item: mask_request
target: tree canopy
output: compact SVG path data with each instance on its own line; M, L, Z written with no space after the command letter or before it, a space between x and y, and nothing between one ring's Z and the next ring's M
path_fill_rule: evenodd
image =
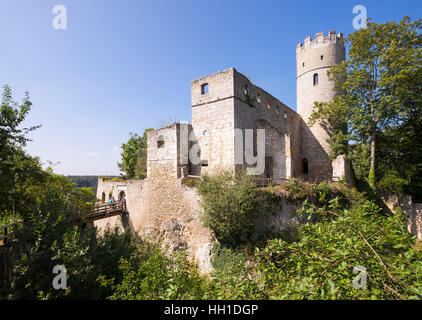
M145 130L142 137L135 133L130 133L130 136L127 142L122 144L121 148L122 150L121 157L122 155L122 162L117 164L122 172L124 172L127 179L142 179L146 178L147 172L147 132L154 129L149 129Z
M410 192L415 196L421 193L422 139L422 113L421 109L422 89L422 38L421 32L422 20L411 21L409 17L405 17L400 23L393 21L382 24L369 22L367 29L356 30L347 37L346 42L349 46L348 59L338 65L332 66L328 74L337 92L335 99L329 103L316 103L315 108L310 120L311 124L318 119L329 123L331 130L330 143L332 147L332 157L342 154L348 154L352 160L358 178L366 180L373 190L376 185L388 188L396 192Z

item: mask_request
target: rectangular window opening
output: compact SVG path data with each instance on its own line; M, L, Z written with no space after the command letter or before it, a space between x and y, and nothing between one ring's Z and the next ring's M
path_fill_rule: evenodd
M208 83L204 83L206 84L202 84L201 87L201 93L202 95L207 94L208 94L209 87Z
M201 166L204 167L208 167L208 160L201 160Z

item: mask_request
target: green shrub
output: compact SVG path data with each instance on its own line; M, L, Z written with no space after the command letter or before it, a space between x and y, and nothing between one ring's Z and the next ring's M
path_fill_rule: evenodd
M256 258L258 262L257 267L261 281L265 283L267 293L270 297L278 299L417 299L422 292L422 251L415 248L415 238L408 234L404 216L399 214L389 217L379 215L380 210L372 201L366 201L348 210L341 207L334 208L334 216L317 223L307 224L301 227L298 241L290 243L277 239L270 241L264 249L258 251ZM356 276L353 272L354 266L364 266L367 270L367 289L356 289L352 284Z
M378 183L378 185L380 188L388 190L394 193L400 194L404 194L407 187L409 183L408 181L400 177L399 176L397 172L392 171L384 175Z
M311 191L310 192L309 184L303 181L299 178L292 178L292 179L288 181L285 185L281 186L285 188L290 194L293 199L304 200L309 195Z
M243 173L234 174L228 172L215 176L204 176L198 185L198 191L202 197L202 204L205 214L203 219L206 226L211 228L222 245L235 246L244 243L248 241L252 232L255 221L258 215L260 203L257 194L256 188L251 177Z
M199 179L198 178L188 177L184 177L182 180L182 184L187 186L190 187L196 187L199 181Z
M209 284L206 297L208 299L228 299L232 300L245 299L267 299L268 297L265 292L263 292L261 285L254 272L254 266L247 260L243 251L238 249L236 250L217 245L213 251L212 263L215 271L212 274L212 280Z
M242 251L238 251L218 245L216 245L213 249L212 262L211 260L214 270L214 275L219 276L217 275L237 274L241 273L244 269L246 261L245 256Z
M122 259L120 263L120 269L123 274L123 279L113 287L114 294L109 298L113 300L145 300L168 299L200 299L204 296L206 288L206 279L199 274L195 265L188 261L186 256L182 254L167 257L156 244L152 244L147 242L142 242L133 255L126 259ZM111 282L103 278L103 282L107 285Z

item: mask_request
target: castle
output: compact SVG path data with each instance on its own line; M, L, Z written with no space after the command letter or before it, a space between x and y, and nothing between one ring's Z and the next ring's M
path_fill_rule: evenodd
M329 156L329 133L322 124L308 125L308 120L313 110L314 102L330 102L335 94L333 83L328 80L327 71L333 65L341 63L345 58L345 46L342 34L331 30L326 37L321 31L313 40L310 36L296 47L297 73L297 113L293 110L264 90L250 82L248 78L232 68L191 81L192 124L178 123L156 130L148 132L148 140L147 173L148 177L166 174L170 178L182 178L186 176L200 176L204 174L216 174L226 170L237 171L258 166L259 162L251 165L247 160L248 150L252 159L258 158L257 154L262 151L262 169L256 175L261 178L281 180L299 177L312 181L339 179L351 180L351 167L344 155L332 161ZM259 150L259 128L265 135L264 146ZM198 162L191 159L198 158Z
M350 163L344 155L332 161L329 156L329 133L321 122L309 127L308 121L313 109L314 101L327 102L333 99L335 91L326 74L332 65L341 63L345 58L345 47L342 34L330 31L327 36L319 32L314 39L308 38L296 47L297 67L297 113L267 92L251 83L249 79L232 68L192 81L191 86L192 123L176 123L147 133L147 178L143 180L110 180L98 178L97 198L103 201L125 194L128 215L112 216L93 222L100 229L116 226L133 230L141 236L159 240L171 251L184 250L197 261L202 272L209 272L212 268L210 261L215 240L212 231L203 225L200 218L202 210L196 189L185 185L183 181L185 177L197 177L207 174L212 175L224 171L235 171L262 168L254 173L259 179L282 180L299 177L313 181L340 179L350 180L352 173ZM283 200L283 204L275 208L272 212L262 215L255 227L257 234L280 232L295 229L299 223L295 204Z

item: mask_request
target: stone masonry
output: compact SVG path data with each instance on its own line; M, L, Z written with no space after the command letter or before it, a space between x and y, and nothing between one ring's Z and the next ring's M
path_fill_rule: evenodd
M331 66L342 62L345 58L345 47L342 34L330 31L327 36L319 32L314 40L310 37L296 47L297 69L297 113L269 93L254 84L233 67L192 81L191 86L192 124L177 124L159 129L148 133L148 174L160 174L164 171L171 170L177 179L187 175L198 176L205 174L215 174L228 170L235 171L255 167L256 163L248 163L246 156L248 145L252 156L257 156L257 134L260 129L265 130L265 163L265 169L257 175L262 178L269 178L277 180L299 177L313 181L330 180L334 177L342 179L351 171L340 165L347 165L347 161L337 161L334 175L332 162L329 156L329 129L318 123L310 127L308 121L314 106L314 102L330 102L335 95L333 84L329 81L327 72ZM253 146L249 143L248 133L253 139Z
M280 180L296 177L318 181L344 178L348 181L353 172L346 158L342 156L331 162L329 157L328 130L319 124L309 128L307 123L315 101L328 102L336 95L332 84L327 77L327 70L331 65L340 63L346 56L341 33L329 32L328 36L318 33L315 40L308 38L297 46L297 113L266 91L255 85L245 76L231 68L191 81L192 124L176 123L147 133L147 178L143 180L132 180L124 181L99 179L97 198L107 202L110 194L117 199L122 190L126 195L128 215L123 217L113 217L97 221L94 224L102 230L108 227L130 228L143 237L161 240L164 246L171 251L185 250L197 261L201 271L207 273L212 269L210 259L214 239L211 231L201 223L202 210L199 197L195 189L186 186L181 182L188 176L198 177L205 174L217 174L225 170L235 171L249 169L255 165L246 161L247 148L254 157L260 149L258 135L264 131L265 140L265 166L259 177ZM277 229L286 231L297 224L294 206L285 203L279 214L257 226L257 230Z

